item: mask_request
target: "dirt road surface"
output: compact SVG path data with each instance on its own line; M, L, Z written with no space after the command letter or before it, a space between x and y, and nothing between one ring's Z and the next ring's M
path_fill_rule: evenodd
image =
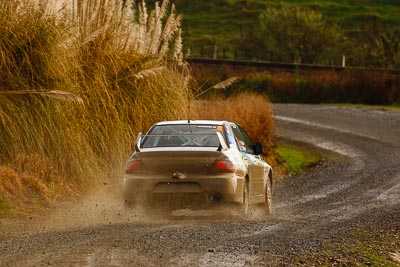
M164 213L155 210L147 213L140 209L125 209L116 189L106 186L103 190L76 203L62 203L46 216L34 216L28 220L0 219L0 266L284 266L291 265L299 255L319 250L327 244L345 242L353 231L395 225L400 221L400 113L380 110L348 108L328 106L284 105L277 104L273 106L277 125L277 135L282 138L308 143L325 151L327 157L335 159L317 167L308 173L276 181L274 191L273 215L267 218L257 216L247 219L242 217L231 207L217 207L207 210L180 210Z

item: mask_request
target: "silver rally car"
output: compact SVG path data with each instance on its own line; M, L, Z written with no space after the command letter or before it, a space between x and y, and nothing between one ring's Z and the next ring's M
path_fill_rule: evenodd
M123 181L124 200L131 204L142 204L144 200L155 199L159 196L201 195L205 201L210 202L217 201L242 203L243 210L247 211L251 204L259 204L266 214L270 214L272 201L272 167L262 159L262 147L260 143L253 144L248 135L242 127L234 122L224 121L198 120L165 121L157 123L150 128L146 135L139 133L135 146L134 152L126 163L125 174Z

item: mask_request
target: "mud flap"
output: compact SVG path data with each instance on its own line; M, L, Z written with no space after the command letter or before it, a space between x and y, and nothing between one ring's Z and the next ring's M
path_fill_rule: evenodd
M264 168L259 166L253 165L249 165L248 167L249 179L249 186L250 204L257 204L264 203L265 201L265 197L264 190L265 192L264 183Z

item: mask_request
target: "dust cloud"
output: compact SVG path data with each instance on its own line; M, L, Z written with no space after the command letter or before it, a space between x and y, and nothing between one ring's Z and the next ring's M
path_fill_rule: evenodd
M120 186L104 186L97 191L75 200L66 201L57 203L52 207L23 219L0 219L0 238L24 234L30 234L60 230L84 228L94 226L131 223L134 224L167 224L172 221L200 222L209 221L257 221L266 219L262 208L254 208L250 210L249 214L244 215L239 204L216 203L204 205L200 207L194 206L175 208L164 208L149 206L136 206L132 207L125 205L122 195L122 191Z

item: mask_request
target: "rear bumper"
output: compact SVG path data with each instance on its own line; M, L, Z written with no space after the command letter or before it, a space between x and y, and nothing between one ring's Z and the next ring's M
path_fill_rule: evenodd
M193 177L181 179L175 179L162 177L158 177L154 175L138 176L128 174L124 176L123 185L124 196L126 200L130 200L134 199L140 195L181 194L179 193L188 194L206 194L218 196L224 201L231 202L237 198L237 194L238 184L242 183L238 177L233 174L226 174L214 176L204 176L200 175Z

